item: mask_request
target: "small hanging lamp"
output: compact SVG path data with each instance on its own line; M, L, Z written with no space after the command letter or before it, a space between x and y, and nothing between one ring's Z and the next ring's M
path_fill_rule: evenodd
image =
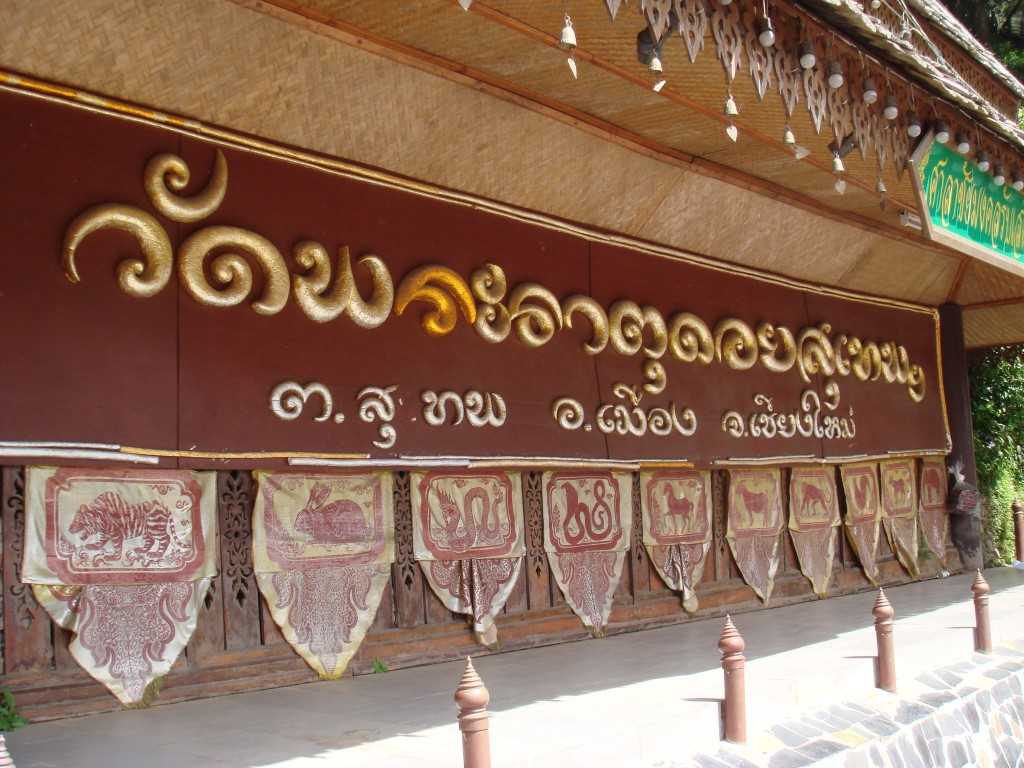
M961 155L965 155L971 150L971 144L966 134L962 132L957 132L956 137L956 149Z
M990 158L987 152L983 150L979 150L976 157L977 167L983 172L988 172L991 166Z
M1019 170L1015 169L1012 175L1012 185L1013 189L1019 192L1024 190L1024 177Z
M992 181L998 186L1002 186L1005 182L1005 170L1002 163L996 163Z
M816 65L817 61L816 55L813 44L810 40L804 40L799 45L798 51L800 67L806 70L812 69Z
M875 103L878 98L878 94L877 87L873 78L867 76L863 82L862 96L864 103L870 105Z
M946 144L950 138L950 133L948 124L942 120L937 120L935 124L935 140L942 144Z
M899 109L895 94L889 93L886 97L883 111L883 115L887 120L892 121L898 117Z
M840 88L845 83L841 64L836 60L831 60L828 65L828 77L827 81L830 88L834 90Z

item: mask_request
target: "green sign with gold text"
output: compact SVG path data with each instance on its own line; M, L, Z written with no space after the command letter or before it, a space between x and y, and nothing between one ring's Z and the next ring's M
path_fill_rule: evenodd
M1005 267L1024 267L1024 196L1013 189L1009 184L997 185L991 174L981 171L972 160L933 140L929 136L915 153L914 164L928 233L932 238Z

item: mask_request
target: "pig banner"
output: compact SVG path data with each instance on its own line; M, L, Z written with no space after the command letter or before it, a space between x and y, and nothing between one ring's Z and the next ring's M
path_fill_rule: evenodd
M525 550L524 523L519 473L495 471L444 471L412 473L413 533L414 553L432 590L449 610L469 616L477 642L489 648L500 647L494 618L502 609L518 578Z
M669 587L681 593L683 608L693 614L699 607L695 589L701 579L712 539L712 506L710 472L684 469L667 469L640 473L643 543L659 575Z
M394 559L394 543L392 475L388 471L353 474L280 474L257 472L258 491L253 514L253 542L254 568L258 585L274 620L291 646L322 679L339 679L362 642L376 614Z
M185 647L195 630L199 609L217 569L215 482L213 474L170 470L114 470L29 467L26 473L26 539L21 577L56 624L74 634L68 649L76 662L127 706L147 706L156 695L161 681Z

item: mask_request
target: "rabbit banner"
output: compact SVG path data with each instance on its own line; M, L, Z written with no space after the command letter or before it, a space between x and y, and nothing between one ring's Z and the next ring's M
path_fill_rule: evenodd
M254 569L259 587L274 620L291 646L324 679L340 678L362 642L376 615L394 558L393 492L391 472L371 472L359 474L278 474L256 472L259 487L253 515Z

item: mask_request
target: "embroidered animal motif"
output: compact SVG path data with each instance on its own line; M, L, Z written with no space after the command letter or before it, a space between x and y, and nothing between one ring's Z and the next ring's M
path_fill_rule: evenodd
M306 536L312 543L337 545L364 542L369 538L369 529L362 509L358 503L344 499L326 503L330 495L329 485L322 483L315 483L310 491L306 504L295 517L295 528L297 532Z
M671 519L675 530L664 532L676 535L681 535L689 529L691 516L694 510L694 504L684 495L680 498L676 498L670 485L666 484L664 488L664 496L666 508L663 518L666 523Z
M816 509L819 510L821 515L828 516L832 499L831 494L814 484L805 482L801 484L801 491L802 495L799 512L803 516L810 516L814 514Z
M767 492L755 492L750 490L743 481L737 485L737 491L742 498L743 502L740 506L740 513L747 513L742 516L746 520L744 528L766 527L768 520L768 508L769 500ZM763 522L762 526L757 526L756 522L759 515Z
M71 534L76 534L84 543L84 550L96 553L92 561L93 567L124 560L129 564L140 563L145 566L163 560L168 551L173 537L178 544L190 550L190 544L184 544L177 539L173 518L169 510L158 500L146 501L130 505L117 493L112 491L101 494L90 505L82 505L73 517L68 529ZM124 548L127 540L141 538L143 543L125 553ZM108 544L112 545L112 551L107 551Z
M859 475L854 478L853 486L854 498L857 511L861 513L870 511L874 504L874 495L869 477L865 475Z
M477 544L478 530L485 541L492 541L501 533L497 509L492 509L490 497L485 489L477 487L469 489L464 498L464 510L459 508L458 504L446 490L439 490L438 494L444 530L447 535L448 547L455 551L463 552ZM477 527L476 510L480 513L480 528Z
M909 500L910 494L910 489L906 478L902 476L891 478L889 483L894 503L899 504Z
M924 470L923 488L922 490L925 503L929 505L935 505L941 503L943 499L942 474L938 469L928 468Z

